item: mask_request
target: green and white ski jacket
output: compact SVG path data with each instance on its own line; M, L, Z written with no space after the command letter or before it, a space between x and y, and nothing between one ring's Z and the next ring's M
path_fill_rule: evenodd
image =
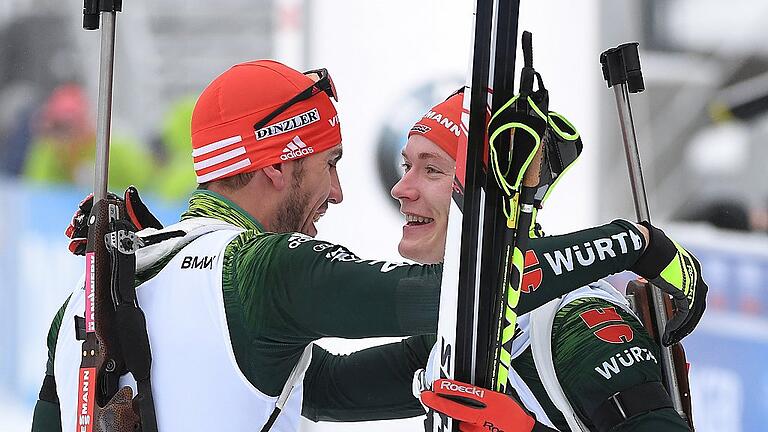
M527 407L536 414L538 420L561 431L587 432L597 430L590 418L599 405L618 392L646 383L662 381L658 345L648 334L622 294L605 281L599 280L548 303L520 317L518 334L514 344L513 373L510 380ZM689 431L688 426L672 408L664 408L635 416L612 428L616 432Z

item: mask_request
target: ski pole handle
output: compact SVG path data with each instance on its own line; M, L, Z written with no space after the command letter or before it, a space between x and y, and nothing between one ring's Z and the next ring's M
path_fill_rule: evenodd
M523 177L522 184L523 187L535 188L539 186L542 166L545 143L546 138L542 137L542 140L530 164ZM545 134L549 132L545 132Z
M641 92L645 89L640 64L637 42L623 44L605 51L600 56L603 74L609 88L613 88L622 134L637 220L650 222L650 213L643 176L629 94ZM683 418L687 418L680 395L671 348L661 344L661 335L667 323L667 318L663 294L658 288L654 287L651 300L661 353L661 363L665 387L669 392L675 409Z

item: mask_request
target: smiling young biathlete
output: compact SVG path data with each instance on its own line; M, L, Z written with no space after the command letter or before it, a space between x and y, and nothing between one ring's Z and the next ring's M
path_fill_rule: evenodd
M431 391L422 392L421 398L425 405L461 421L460 428L464 432L502 430L506 432L556 429L562 431L686 431L688 427L672 408L670 399L661 383L658 347L649 336L621 294L605 281L597 280L518 318L510 381L524 405L535 417L536 421L511 398L495 392L450 380L436 380ZM452 127L460 122L463 95L457 94L434 107L413 126L403 153L405 173L390 193L400 201L406 220L398 249L401 255L421 263L442 262L460 129ZM570 271L580 263L601 273L602 261L627 249L639 248L640 238L631 232L589 241L577 242L547 251L537 248L526 255L526 269L522 285L522 300L539 290L549 290L561 283L570 284ZM670 261L669 255L678 249L658 228L647 225L654 247L645 252L630 269L650 278L657 277ZM700 279L691 283L700 294L694 300L703 303L707 285ZM535 241L548 241L546 236Z
M340 123L332 100L337 95L326 70L303 74L277 62L262 60L236 65L215 79L199 97L192 117L192 153L199 186L180 222L159 230L146 229L138 234L152 244L137 251L137 299L146 316L152 359L151 376L158 428L164 431L258 430L269 425L273 431L297 431L301 414L312 420L351 421L403 418L424 414L422 406L411 394L412 374L426 363L437 326L441 264L415 265L361 259L341 245L315 240L315 223L330 206L344 199L336 166L342 154ZM84 305L84 292L80 283L55 318L48 337L49 359L34 417L33 431L73 431L78 412L77 381L81 352L76 330ZM599 227L531 242L538 255L555 254L568 246L606 240L614 253L589 266L575 261L566 274L542 264L542 273L554 289L524 295L519 311L527 312L594 279L627 269L637 262L647 245L640 228L624 220ZM324 337L364 338L382 336L412 336L403 341L340 356L331 354L311 342ZM87 232L86 210L74 219L79 228L68 231L73 238ZM129 376L122 376L121 384L135 385Z

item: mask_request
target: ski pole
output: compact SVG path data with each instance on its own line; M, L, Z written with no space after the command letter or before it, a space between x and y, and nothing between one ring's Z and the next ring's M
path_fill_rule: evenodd
M532 46L532 34L526 31L522 35L522 50L524 57L524 66L521 71L519 94L508 101L491 117L488 128L489 136L489 167L498 187L503 192L504 200L500 209L506 217L506 225L502 234L503 250L500 260L498 291L492 316L496 319L494 329L495 343L492 347L493 355L489 360L489 375L493 390L504 393L508 392L508 376L511 369L512 351L524 265L524 255L528 247L530 231L533 220L535 197L540 181L541 165L544 146L542 142L547 130L548 94L540 76L533 67ZM501 146L499 140L505 133L510 135L511 141L505 142L505 147ZM538 82L538 90L533 92L534 79Z
M638 51L638 42L623 44L602 53L600 59L604 78L607 82L609 88L613 88L624 145L635 209L637 220L650 222L650 214L639 154L635 128L632 114L629 94L643 92L644 86ZM684 412L679 390L671 348L661 344L661 336L667 321L663 292L655 287L651 291L651 300L659 344L661 352L661 363L665 386L669 392L675 409L683 418L687 418Z

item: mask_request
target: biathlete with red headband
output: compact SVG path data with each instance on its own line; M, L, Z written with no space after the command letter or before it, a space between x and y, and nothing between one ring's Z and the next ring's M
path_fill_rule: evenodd
M164 228L158 226L138 232L141 238L163 239L137 251L137 299L145 314L152 355L151 377L158 428L164 431L258 430L297 431L301 414L312 420L351 421L403 418L423 414L423 408L411 393L412 374L426 363L436 332L442 265L414 265L362 259L343 246L314 239L316 221L343 198L337 167L342 155L340 122L332 100L337 94L325 69L303 74L277 62L262 60L235 65L211 82L198 99L191 122L194 166L199 186L179 222ZM85 302L81 282L55 317L48 338L49 356L45 378L35 410L33 431L73 431L79 411L76 398L81 345L75 336ZM557 289L532 293L521 300L520 312L527 312L594 279L632 267L649 245L643 228L623 220L592 229L531 243L541 255L571 245L606 238L622 238L626 247L613 243L614 254L595 266L575 265ZM403 335L406 339L343 356L333 355L312 343L323 337L361 338ZM88 206L84 204L68 234L75 239L71 248L78 253L87 229ZM545 278L560 279L551 269L544 269ZM131 376L124 375L120 384L135 385Z
M420 397L426 405L461 421L460 430L467 432L501 430L506 432L556 429L560 431L688 431L687 425L672 407L670 398L662 385L658 345L651 339L623 296L606 281L597 280L518 318L509 381L528 413L508 396L451 380L440 380L434 383L433 390L423 392ZM392 196L400 201L401 212L407 217L398 250L402 256L420 263L442 263L446 239L448 210L451 198L456 156L461 130L451 126L460 122L462 95L456 94L434 107L413 126L402 154L405 173L391 191ZM601 259L615 252L611 249L595 252L599 246L574 243L573 253L563 253L561 260L555 255L533 251L525 261L530 266L524 277L523 286L533 290L548 290L565 279L544 278L537 268L554 265L564 272L573 262L587 259L599 267ZM657 228L647 225L650 230L653 248L645 252L629 269L650 278L656 277L671 263L678 263L670 257L688 252L673 243ZM706 286L700 278L689 283L698 293L696 306L702 311ZM673 338L683 337L692 327L686 325L687 330L670 333Z

